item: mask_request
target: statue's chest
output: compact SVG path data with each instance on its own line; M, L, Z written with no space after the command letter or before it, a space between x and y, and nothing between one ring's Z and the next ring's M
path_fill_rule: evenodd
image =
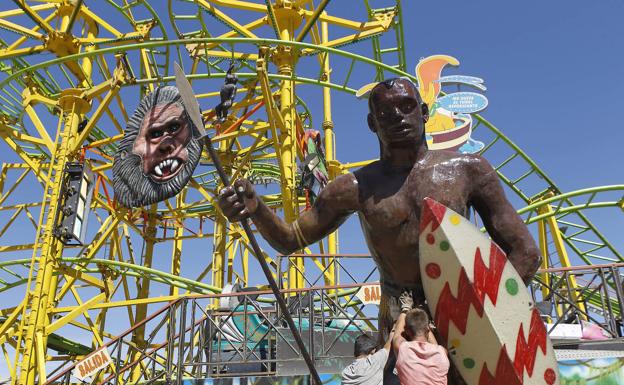
M413 218L415 211L420 211L418 205L411 201L407 193L398 193L391 196L388 196L381 199L370 199L366 202L362 211L367 223L376 230L389 230L394 229L400 226L408 224Z
M380 183L376 185L363 203L362 214L373 231L400 231L418 227L423 199L429 197L451 208L460 213L465 214L468 198L465 178L446 172L441 173L434 169L430 168L423 170L417 170L400 185L389 183Z

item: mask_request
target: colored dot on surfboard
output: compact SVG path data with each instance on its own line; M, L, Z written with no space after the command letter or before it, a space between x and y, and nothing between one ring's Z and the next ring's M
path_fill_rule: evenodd
M460 223L460 216L456 214L452 214L449 219L450 219L450 222L454 225L459 225Z
M469 358L465 358L463 361L463 365L467 368L470 369L474 367L475 365L475 361L473 359Z
M549 368L545 371L544 376L544 378L547 384L550 385L554 384L556 377L555 371L551 368Z
M505 285L507 292L512 296L517 294L518 292L518 284L516 280L512 278L510 278L506 280Z
M435 238L433 234L431 233L430 233L426 236L426 240L428 244L433 245L435 242Z
M430 278L435 279L439 278L441 274L441 270L440 266L436 263L430 263L426 265L425 269L426 273Z
M458 348L460 345L461 344L459 339L452 339L451 342L451 346L454 348Z
M440 244L439 246L442 251L446 251L448 250L450 246L449 242L445 240L445 241L440 242Z

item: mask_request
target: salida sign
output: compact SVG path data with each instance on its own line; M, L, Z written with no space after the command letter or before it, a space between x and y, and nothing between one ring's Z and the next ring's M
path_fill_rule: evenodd
M112 359L105 345L94 352L78 363L74 369L73 374L74 376L82 381L85 377L91 376L101 369L112 363Z
M365 285L360 288L356 295L360 300L364 304L380 304L380 284L372 284L370 285Z

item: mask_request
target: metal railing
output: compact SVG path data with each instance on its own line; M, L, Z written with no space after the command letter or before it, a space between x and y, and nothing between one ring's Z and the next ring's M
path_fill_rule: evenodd
M587 321L600 326L611 338L623 337L622 313L624 315L624 292L622 286L622 275L620 269L624 267L624 263L616 263L614 264L592 265L562 268L554 268L539 270L530 286L530 291L537 306L546 322L553 324L553 328L560 324L580 323ZM571 284L572 277L576 279L577 287Z
M170 384L181 384L184 378L197 378L265 375L284 375L307 374L307 369L283 316L277 311L270 291L249 292L183 297L172 302L105 345L114 363L81 381L73 374L77 363L64 367L60 372L51 374L46 384L124 384L164 382ZM290 311L319 372L333 372L351 361L354 338L363 333L375 334L376 310L373 316L365 316L364 305L354 296L361 285L318 286L302 289L282 290L282 295L287 296ZM144 341L135 341L132 334L139 328L145 328L149 333ZM229 302L230 308L215 308L217 297L220 303Z
M106 344L114 362L87 380L79 381L72 372L76 365L64 366L59 373L51 373L46 384L124 384L164 382L172 384L181 384L183 379L240 376L305 374L307 369L283 317L276 308L271 291L249 291L234 293L182 297L172 302ZM287 299L289 310L320 373L337 373L352 360L353 341L361 332L375 334L377 322L377 305L363 305L355 294L364 283L329 286L315 286L299 289L282 289L281 293ZM579 323L583 320L597 324L613 338L622 337L622 316L624 309L621 268L624 264L610 264L539 270L529 288L531 294L545 321L557 325L563 323ZM148 331L146 341L135 341L132 336L139 327ZM319 277L305 281L311 286L323 280L328 264L319 270ZM344 261L335 258L334 273L345 268ZM581 284L575 291L570 283L571 276ZM362 271L369 279L373 273ZM367 256L355 255L351 258L364 258Z

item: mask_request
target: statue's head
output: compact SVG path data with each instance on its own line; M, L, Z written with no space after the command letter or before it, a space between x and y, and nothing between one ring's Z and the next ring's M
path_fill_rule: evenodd
M395 78L380 82L371 90L368 101L369 105L368 124L370 129L377 134L382 145L392 147L419 144L424 141L425 123L429 116L428 106L423 101L414 83L407 78Z
M189 180L200 159L202 148L199 138L199 132L184 109L178 89L172 86L158 88L151 93L145 96L128 122L113 164L113 185L117 201L128 207L139 207L165 200L179 193Z

